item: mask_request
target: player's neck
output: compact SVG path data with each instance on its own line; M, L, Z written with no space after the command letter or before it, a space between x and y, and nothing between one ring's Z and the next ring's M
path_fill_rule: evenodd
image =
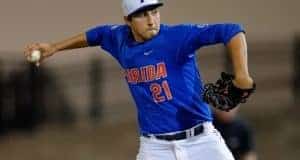
M134 41L138 43L142 43L148 40L148 39L145 38L137 33L133 31L131 31L132 36Z
M139 42L137 43L142 43L146 41L148 40L143 38L143 37L135 35L134 33L133 35L134 41Z

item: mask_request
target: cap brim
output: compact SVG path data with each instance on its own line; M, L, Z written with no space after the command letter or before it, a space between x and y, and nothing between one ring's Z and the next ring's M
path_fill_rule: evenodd
M134 11L127 16L131 16L140 12L147 10L149 10L163 6L163 5L162 1L161 3L152 4L146 5Z

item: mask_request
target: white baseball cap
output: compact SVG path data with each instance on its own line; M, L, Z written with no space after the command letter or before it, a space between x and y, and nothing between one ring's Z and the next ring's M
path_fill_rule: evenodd
M154 6L162 6L163 4L162 0L123 0L122 6L123 10L123 14L126 16L127 16L135 12L143 9L147 7Z

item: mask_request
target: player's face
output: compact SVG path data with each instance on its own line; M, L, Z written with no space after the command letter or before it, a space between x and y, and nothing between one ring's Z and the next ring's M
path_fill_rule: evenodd
M126 23L130 26L134 37L136 41L141 42L148 40L152 38L158 34L160 29L160 14L158 8L154 8L154 9L143 11L132 16L131 20L126 19Z

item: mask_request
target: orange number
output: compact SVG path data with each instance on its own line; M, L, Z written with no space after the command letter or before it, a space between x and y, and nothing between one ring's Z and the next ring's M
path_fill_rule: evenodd
M171 92L167 81L166 80L162 82L162 87L168 100L171 100L173 98Z
M172 95L167 81L166 80L162 82L162 85L161 85L157 83L153 83L150 85L150 89L152 93L153 99L156 103L163 102L167 99L167 100L171 100L173 97ZM161 95L163 90L164 94L165 92L165 96Z

